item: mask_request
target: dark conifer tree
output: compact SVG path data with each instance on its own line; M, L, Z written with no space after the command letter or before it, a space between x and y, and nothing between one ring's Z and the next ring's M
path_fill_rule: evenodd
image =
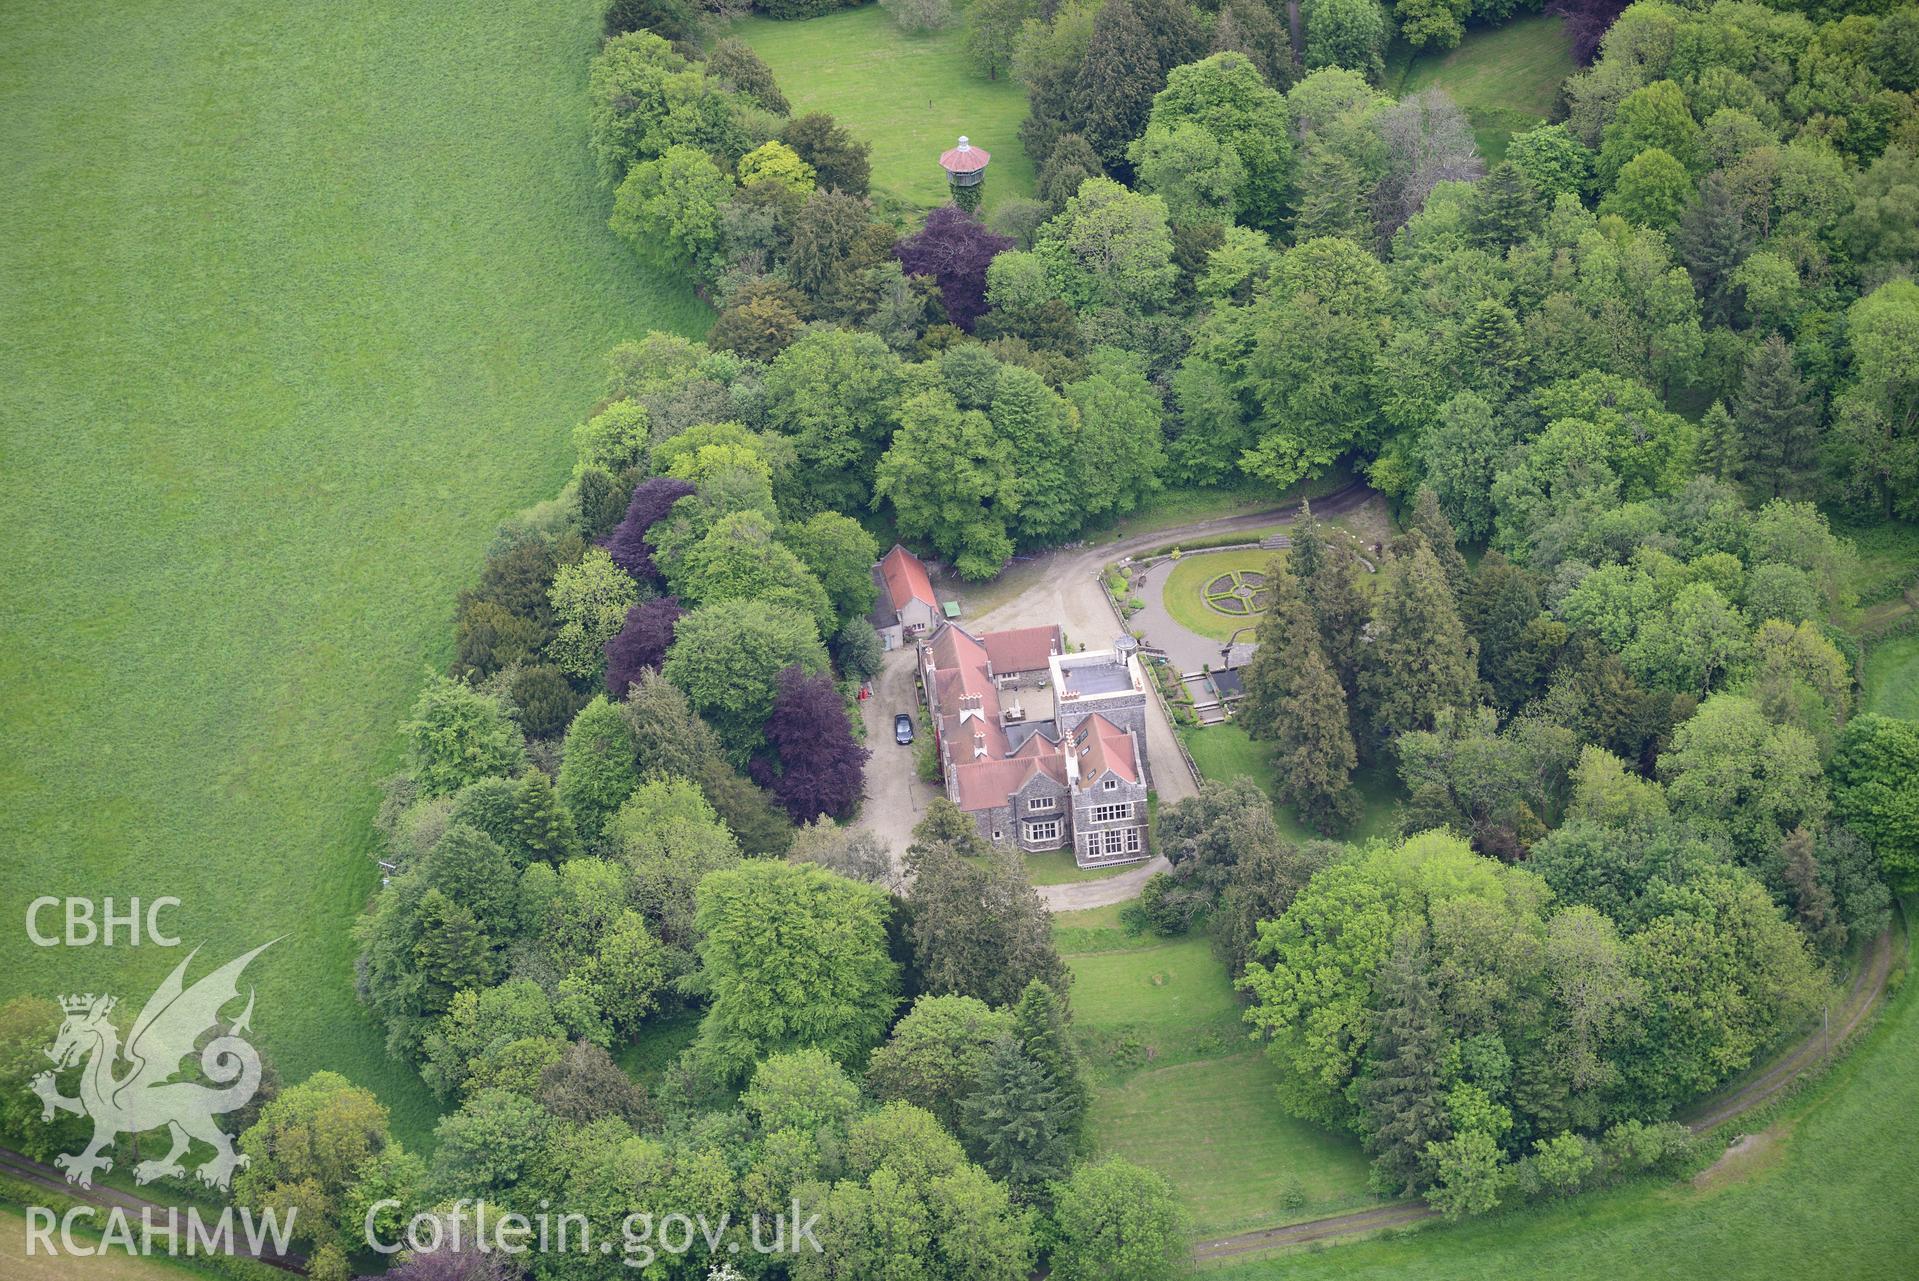
M1473 243L1501 257L1510 246L1520 243L1537 230L1543 217L1543 206L1531 181L1510 162L1502 161L1473 186L1469 226Z
M1809 494L1817 473L1817 454L1820 411L1815 395L1799 374L1791 346L1777 334L1769 336L1749 357L1733 412L1747 450L1746 480L1768 497L1804 498Z
M562 862L570 855L576 839L570 815L558 799L550 776L541 770L531 769L521 779L513 822L513 833L516 840L531 857L552 863Z
M1227 0L1220 7L1211 42L1212 52L1236 51L1245 54L1272 87L1284 91L1294 82L1294 59L1288 32L1264 0Z
M1461 624L1443 571L1424 535L1416 531L1407 534L1384 565L1373 609L1371 635L1359 681L1362 701L1375 742L1388 747L1405 731L1431 729L1441 708L1469 708L1477 703L1477 647Z
M1135 9L1135 0L1107 0L1095 17L1091 37L1077 75L1069 103L1069 116L1108 172L1128 180L1132 173L1126 153L1129 144L1144 131L1155 94L1164 86L1164 71L1158 58L1153 37Z
M588 538L597 538L608 532L623 516L629 502L632 489L639 479L637 474L630 472L625 480L600 467L588 467L579 476L578 499L581 532Z
M1674 247L1688 272L1701 299L1702 319L1711 326L1722 327L1732 324L1737 308L1731 275L1748 254L1752 239L1730 189L1718 173L1708 175L1701 185L1699 199L1687 208L1674 235Z
M1097 155L1083 136L1075 132L1061 133L1050 149L1037 177L1038 195L1058 210L1063 209L1067 200L1076 194L1081 184L1090 177L1103 176L1104 170Z
M422 896L417 914L419 938L414 950L414 959L423 987L421 999L423 1012L429 1015L443 1013L457 991L488 987L496 976L491 942L472 912L437 888L430 888Z
M1060 1123L1061 1095L1050 1074L1024 1051L1017 1037L1007 1036L996 1043L987 1058L976 1090L961 1102L961 1129L971 1155L988 1173L1010 1185L1016 1195L1029 1200L1047 1184L1064 1176L1071 1164L1072 1140Z
M1141 23L1150 36L1160 71L1160 83L1155 86L1155 93L1164 86L1165 77L1172 69L1201 59L1207 52L1206 30L1192 4L1185 0L1132 0L1133 7Z
M749 857L782 857L792 842L793 826L781 809L766 792L736 770L718 753L702 759L692 775L709 803Z
M1066 1005L1051 987L1036 979L1029 981L1013 1011L1014 1031L1027 1055L1048 1072L1059 1095L1058 1113L1062 1130L1069 1136L1078 1136L1091 1100L1079 1055L1070 1038Z
M1458 549L1456 532L1438 502L1436 492L1423 484L1416 492L1408 528L1423 535L1445 574L1448 586L1456 601L1469 585L1470 575L1463 557Z
M1354 576L1358 565L1344 547L1329 540L1322 526L1313 518L1309 504L1304 504L1291 529L1288 568L1297 579L1320 635L1323 655L1349 695L1355 692L1362 639L1369 611Z
M1479 673L1493 693L1495 707L1507 716L1539 692L1537 683L1544 674L1537 623L1541 614L1541 602L1532 575L1494 550L1487 552L1461 602L1462 619L1479 644Z
M1378 979L1379 1012L1368 1047L1368 1069L1357 1087L1365 1121L1365 1147L1374 1157L1374 1171L1381 1182L1400 1191L1417 1192L1428 1186L1430 1176L1425 1157L1427 1144L1450 1138L1451 1127L1445 1104L1446 1085L1441 1073L1445 1044L1438 1001L1430 976L1430 958L1423 939L1410 932L1400 934Z
M1744 474L1746 467L1745 451L1739 427L1721 400L1715 400L1702 419L1700 424L1698 461L1701 471L1716 478L1736 483Z
M1308 145L1302 163L1298 189L1304 193L1295 218L1294 233L1296 243L1322 237L1341 237L1370 248L1377 233L1368 206L1368 198L1357 170L1345 156L1326 146Z
M1486 393L1495 404L1503 400L1523 380L1528 351L1524 333L1510 308L1496 299L1484 299L1474 307L1460 336L1462 367L1459 371L1468 387Z
M1811 945L1826 955L1836 954L1843 946L1846 932L1837 912L1832 892L1822 876L1815 854L1813 832L1800 826L1785 837L1780 850L1781 866L1780 877L1796 923Z
M1252 738L1275 742L1274 770L1281 799L1296 806L1304 819L1322 831L1336 829L1349 821L1356 809L1349 780L1356 760L1345 693L1323 655L1318 632L1297 580L1277 558L1267 570L1265 589L1270 595L1270 607L1257 628L1258 648L1242 672L1246 691L1237 712Z
M870 183L870 144L856 139L829 114L813 112L789 119L779 138L814 169L819 189L855 196L867 195Z

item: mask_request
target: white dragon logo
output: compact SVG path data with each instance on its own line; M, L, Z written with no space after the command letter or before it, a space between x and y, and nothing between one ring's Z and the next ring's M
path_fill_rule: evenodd
M109 1017L116 998L91 995L61 998L66 1018L53 1045L45 1053L57 1066L34 1077L29 1089L42 1100L42 1119L52 1121L57 1109L93 1119L95 1130L83 1152L53 1158L70 1183L90 1188L95 1171L111 1170L112 1160L100 1152L118 1136L167 1127L173 1147L164 1158L139 1162L134 1171L137 1183L186 1173L179 1160L195 1138L214 1147L216 1155L198 1167L197 1177L211 1187L227 1190L234 1170L249 1163L215 1122L214 1116L246 1106L256 1091L262 1074L258 1052L239 1035L248 1030L253 1008L252 990L240 1016L200 1051L200 1069L217 1088L190 1081L170 1081L201 1035L220 1026L220 1009L238 997L238 975L271 941L217 969L187 988L182 979L198 948L180 963L149 999L131 1028L124 1050ZM77 1099L58 1094L56 1074L84 1060ZM115 1074L123 1058L128 1066L124 1074Z

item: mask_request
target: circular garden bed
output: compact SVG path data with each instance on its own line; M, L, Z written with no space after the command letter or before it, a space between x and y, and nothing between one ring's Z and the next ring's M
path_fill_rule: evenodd
M1202 599L1206 605L1219 613L1231 616L1246 617L1264 612L1268 607L1270 594L1265 588L1265 573L1259 571L1234 569L1217 575L1206 584L1202 592Z

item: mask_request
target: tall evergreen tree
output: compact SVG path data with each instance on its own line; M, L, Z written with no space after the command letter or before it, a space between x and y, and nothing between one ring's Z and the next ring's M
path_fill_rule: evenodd
M1212 52L1232 51L1244 53L1274 88L1285 91L1294 81L1294 59L1288 32L1264 0L1227 0L1220 6L1211 41Z
M1462 619L1479 644L1479 673L1491 690L1497 710L1509 715L1538 692L1551 655L1541 653L1541 600L1531 575L1496 551L1488 551L1460 602Z
M1460 333L1459 343L1463 367L1459 372L1467 386L1486 393L1497 404L1523 379L1529 348L1518 321L1511 309L1497 299L1484 299L1474 307Z
M1445 1141L1452 1131L1445 1103L1446 1085L1441 1073L1445 1047L1438 1000L1430 976L1430 955L1422 937L1411 931L1399 935L1377 981L1379 1009L1368 1048L1369 1068L1358 1084L1364 1118L1366 1150L1373 1155L1376 1179L1396 1189L1416 1193L1428 1185L1430 1176L1425 1157L1428 1143Z
M1252 737L1276 743L1274 763L1281 799L1297 806L1304 819L1322 831L1342 826L1355 812L1349 779L1356 762L1346 695L1323 655L1319 635L1298 582L1277 557L1268 568L1265 589L1271 595L1268 610L1257 628L1258 648L1243 672L1245 694L1237 712Z
M439 888L429 888L420 901L417 918L419 937L413 952L413 964L420 978L422 1011L428 1015L444 1012L456 991L487 987L497 976L492 953L492 943L471 910L444 894Z
M1368 608L1354 576L1356 566L1351 555L1328 539L1324 529L1312 515L1309 504L1303 504L1290 532L1288 568L1298 581L1320 635L1323 655L1348 694L1355 692L1362 639L1367 620Z
M1445 574L1448 585L1457 601L1469 585L1470 575L1464 559L1458 548L1455 530L1438 502L1437 495L1431 487L1423 485L1416 492L1409 528L1423 534Z
M1041 199L1051 204L1056 212L1064 208L1067 200L1076 194L1083 182L1089 178L1104 176L1104 170L1097 155L1084 137L1077 133L1069 132L1058 135L1037 175L1037 190Z
M1711 326L1722 327L1732 323L1737 308L1731 276L1750 250L1750 236L1735 199L1723 178L1716 172L1702 182L1698 200L1689 206L1674 234L1674 246L1701 299L1702 320Z
M1071 1137L1079 1135L1091 1098L1079 1056L1067 1032L1068 1014L1063 1001L1048 985L1036 979L1029 981L1013 1011L1014 1032L1026 1054L1049 1073L1059 1097L1057 1112L1062 1130Z
M1136 11L1132 0L1107 0L1094 19L1092 33L1069 100L1070 116L1107 171L1131 177L1126 152L1129 144L1144 131L1155 95L1164 85L1164 71L1159 61L1153 37Z
M1473 186L1468 229L1474 244L1502 257L1509 247L1524 240L1538 228L1543 216L1541 201L1530 179L1509 161L1501 161Z
M1377 232L1368 208L1368 197L1357 169L1347 157L1331 147L1314 144L1306 148L1301 167L1298 189L1304 193L1294 221L1294 236L1297 244L1321 237L1342 237L1362 245L1371 245Z
M1815 394L1800 376L1791 346L1775 333L1756 348L1746 363L1742 384L1733 411L1747 449L1748 458L1745 479L1770 497L1806 498L1816 475L1820 411Z
M1745 450L1739 427L1721 400L1715 400L1700 422L1698 461L1701 471L1719 479L1735 482L1743 473L1746 466Z
M1166 74L1174 68L1198 61L1206 54L1207 33L1194 6L1187 0L1130 0L1142 25L1149 34L1161 74L1161 83L1155 89L1163 88Z
M1442 568L1423 534L1415 531L1407 534L1383 568L1372 614L1372 631L1360 677L1361 697L1375 741L1388 746L1406 731L1431 729L1441 708L1469 708L1477 702L1477 645L1464 631Z
M961 1103L961 1128L971 1154L988 1173L1008 1183L1016 1193L1029 1197L1048 1183L1065 1175L1071 1163L1072 1141L1060 1123L1061 1095L1050 1074L1024 1051L1017 1037L1007 1036L995 1044L986 1061L976 1090Z
M563 862L570 854L576 841L571 816L558 799L551 777L542 770L532 769L521 779L513 821L513 833L519 844L534 858L553 863Z

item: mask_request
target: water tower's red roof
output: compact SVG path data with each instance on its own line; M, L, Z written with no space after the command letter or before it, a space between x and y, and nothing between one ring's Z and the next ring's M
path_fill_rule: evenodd
M971 145L967 139L962 137L958 146L943 153L939 161L942 168L950 173L969 173L983 170L990 162L990 153L981 148Z

